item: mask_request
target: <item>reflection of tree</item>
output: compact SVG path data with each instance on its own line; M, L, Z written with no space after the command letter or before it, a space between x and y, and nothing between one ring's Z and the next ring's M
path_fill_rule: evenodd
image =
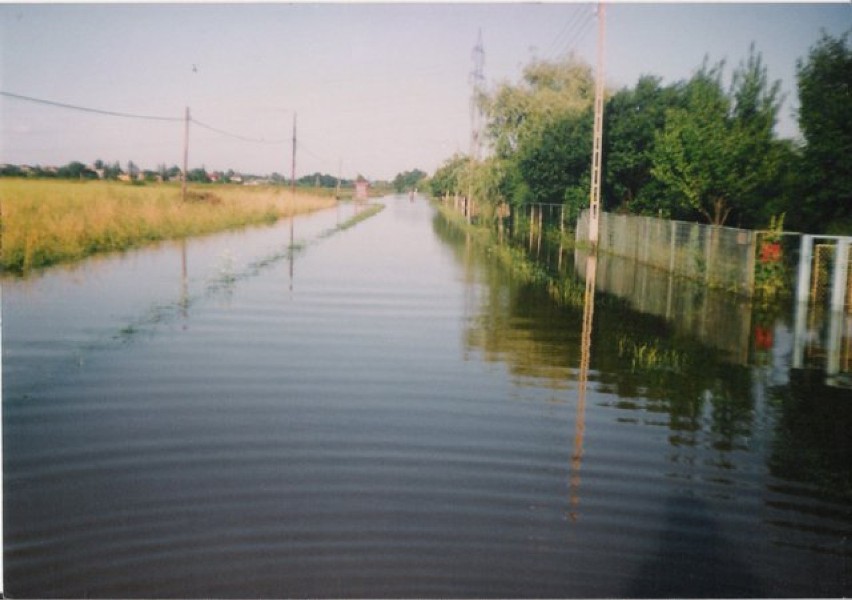
M710 349L689 335L676 333L665 319L633 311L626 300L598 294L592 342L591 366L596 387L601 391L619 396L617 408L631 412L637 424L663 424L670 429L669 442L674 449L673 461L696 446L728 454L742 448L753 428L754 405L750 372L747 367L731 365L723 360L724 353ZM469 272L475 271L485 287L465 339L468 348L480 351L486 360L504 362L521 381L554 389L575 389L581 347L582 306L557 304L543 285L518 281L505 267L490 259L485 251L465 251L466 238L440 217L435 217L435 232L449 244L457 258L466 265ZM654 361L636 361L636 352L624 352L625 341L632 348L655 348L660 358ZM724 456L712 462L723 468L729 468L732 457ZM632 418L626 415L621 419L629 422Z
M850 501L852 497L852 406L849 390L824 385L822 372L817 371L792 371L790 384L770 390L770 400L779 412L769 465L773 475L785 479L815 485L821 492Z

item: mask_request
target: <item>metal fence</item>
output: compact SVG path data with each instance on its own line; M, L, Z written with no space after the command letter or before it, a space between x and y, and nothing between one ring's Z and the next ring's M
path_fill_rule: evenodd
M599 250L627 258L701 282L711 287L751 296L754 288L756 246L759 233L755 231L630 215L618 215L610 213L600 213ZM577 223L576 240L588 240L588 210L583 210Z

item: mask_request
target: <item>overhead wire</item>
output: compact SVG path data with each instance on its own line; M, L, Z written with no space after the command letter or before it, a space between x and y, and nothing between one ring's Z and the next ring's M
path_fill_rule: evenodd
M552 55L553 58L558 58L567 54L576 48L588 32L590 27L596 20L596 13L589 11L584 14L580 12L580 17L574 21L570 28L555 47L555 51Z
M255 143L270 144L274 145L287 143L291 140L282 139L278 140L268 140L264 138L255 138L233 133L214 127L199 121L193 117L190 117L189 121L200 127L222 135L243 141Z
M184 122L186 117L173 117L157 115L147 115L89 107L51 100L0 90L0 95L19 100L66 109L95 114L125 118L174 122ZM290 140L284 140L259 138L246 136L221 129L200 121L194 117L190 117L189 121L200 127L222 135L248 142L268 144L282 144Z
M107 110L87 107L33 97L0 90L0 95L20 100L57 107L91 113L117 117L152 120L178 122L185 120L180 117L174 117L147 115L138 114Z
M545 52L546 55L550 55L560 47L564 43L564 39L566 38L568 30L574 27L579 19L582 18L582 13L576 6L574 11L561 29L548 46L547 50Z

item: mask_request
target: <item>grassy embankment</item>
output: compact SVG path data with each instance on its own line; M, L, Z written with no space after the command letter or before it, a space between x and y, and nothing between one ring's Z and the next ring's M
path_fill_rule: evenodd
M166 239L176 239L255 224L270 223L282 217L319 210L335 205L334 197L297 191L294 202L289 189L280 187L212 186L190 186L186 203L181 200L180 186L166 184L131 185L117 182L71 182L67 181L0 179L0 265L4 272L21 273L57 263L74 261L99 252L123 250Z

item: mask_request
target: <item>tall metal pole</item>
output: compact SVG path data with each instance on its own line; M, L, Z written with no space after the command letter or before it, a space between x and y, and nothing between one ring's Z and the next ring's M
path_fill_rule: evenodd
M484 64L484 51L481 28L478 33L477 43L472 52L473 69L470 75L470 81L472 85L472 92L470 100L470 112L471 128L470 149L468 165L468 191L465 206L465 212L468 224L470 223L473 209L473 176L475 164L479 161L481 144L480 138L481 118L481 112L479 108L479 100L484 82L483 68Z
M602 146L604 92L604 49L605 27L605 10L604 5L601 1L598 5L598 29L597 52L597 64L595 78L594 123L592 163L592 177L590 197L589 228L589 241L595 249L598 243L599 231Z
M185 110L185 121L184 144L183 164L182 181L182 200L186 201L187 182L189 135L190 111L188 105Z

